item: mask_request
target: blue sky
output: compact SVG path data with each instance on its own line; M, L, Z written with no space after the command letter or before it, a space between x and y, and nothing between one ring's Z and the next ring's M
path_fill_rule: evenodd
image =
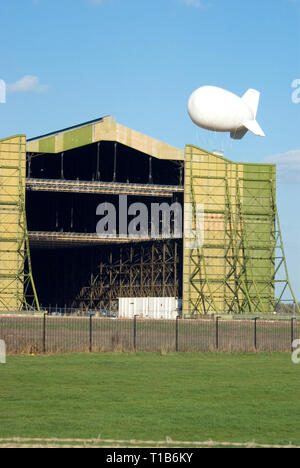
M300 301L300 218L299 214L300 176L300 103L292 102L300 100L300 0L40 0L0 0L0 78L7 83L6 104L0 104L0 138L22 132L30 137L106 115L113 115L118 122L178 147L183 148L186 143L193 143L209 150L223 149L227 158L237 161L256 162L276 162L278 166L278 204L292 283ZM190 120L186 111L188 96L201 85L216 85L241 95L249 88L256 88L262 93L257 119L266 134L264 139L248 133L242 141L232 141L227 134L217 134L197 128Z

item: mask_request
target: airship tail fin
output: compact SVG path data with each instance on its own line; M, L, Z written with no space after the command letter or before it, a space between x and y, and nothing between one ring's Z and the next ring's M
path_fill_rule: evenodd
M253 133L258 136L264 137L265 135L263 131L260 126L256 120L252 120L244 123L243 126L245 127Z
M264 137L265 135L263 131L256 120L252 120L244 123L243 126L230 133L231 138L237 140L239 140L243 138L248 131L249 130L256 135Z
M242 97L241 99L246 103L251 110L253 114L253 119L255 119L257 114L258 107L260 98L260 92L256 90L252 89L249 89Z

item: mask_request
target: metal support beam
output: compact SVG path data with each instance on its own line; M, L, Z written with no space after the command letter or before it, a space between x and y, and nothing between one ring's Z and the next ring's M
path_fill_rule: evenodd
M180 265L181 243L177 241L165 241L163 242L153 242L146 246L133 245L115 248L109 247L95 262L89 284L84 285L71 305L76 308L87 309L99 309L104 308L111 311L116 310L118 297L181 297L179 282L175 279L180 276Z
M114 145L114 159L113 176L113 182L116 182L117 178L117 142L115 142Z
M100 142L98 142L97 145L97 153L96 170L96 176L95 180L97 181L99 181L101 180L100 165Z
M152 167L152 158L150 155L149 160L149 184L153 184L153 180Z
M64 180L64 152L62 152L61 155L61 175L60 173L61 180Z

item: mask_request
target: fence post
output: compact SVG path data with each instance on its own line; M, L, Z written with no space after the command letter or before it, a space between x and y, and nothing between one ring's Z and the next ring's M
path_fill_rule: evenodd
M48 314L44 313L43 320L43 352L45 355L46 351L46 315Z
M179 321L180 317L178 315L176 318L176 339L175 344L176 342L175 347L177 353L179 350Z
M257 323L258 317L255 317L254 320L254 349L257 350Z
M92 332L93 334L92 316L93 318L92 314L90 314L89 327L89 339L90 337L89 349L90 353L92 353L93 345Z
M291 348L292 352L294 350L293 346L294 338L294 322L295 318L293 318L295 317L291 318Z
M137 345L136 341L137 335L137 315L134 315L134 322L133 333L133 337L134 351L136 351Z
M216 348L218 351L219 347L219 321L220 317L218 315L216 318Z

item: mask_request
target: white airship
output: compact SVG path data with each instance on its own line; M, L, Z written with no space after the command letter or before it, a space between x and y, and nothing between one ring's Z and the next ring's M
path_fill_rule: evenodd
M205 129L220 132L229 132L232 139L241 139L249 130L258 136L266 136L256 120L256 116L260 97L260 93L256 90L250 89L241 97L238 96L224 89L212 86L203 86L193 92L188 101L188 112L193 122L198 126Z

